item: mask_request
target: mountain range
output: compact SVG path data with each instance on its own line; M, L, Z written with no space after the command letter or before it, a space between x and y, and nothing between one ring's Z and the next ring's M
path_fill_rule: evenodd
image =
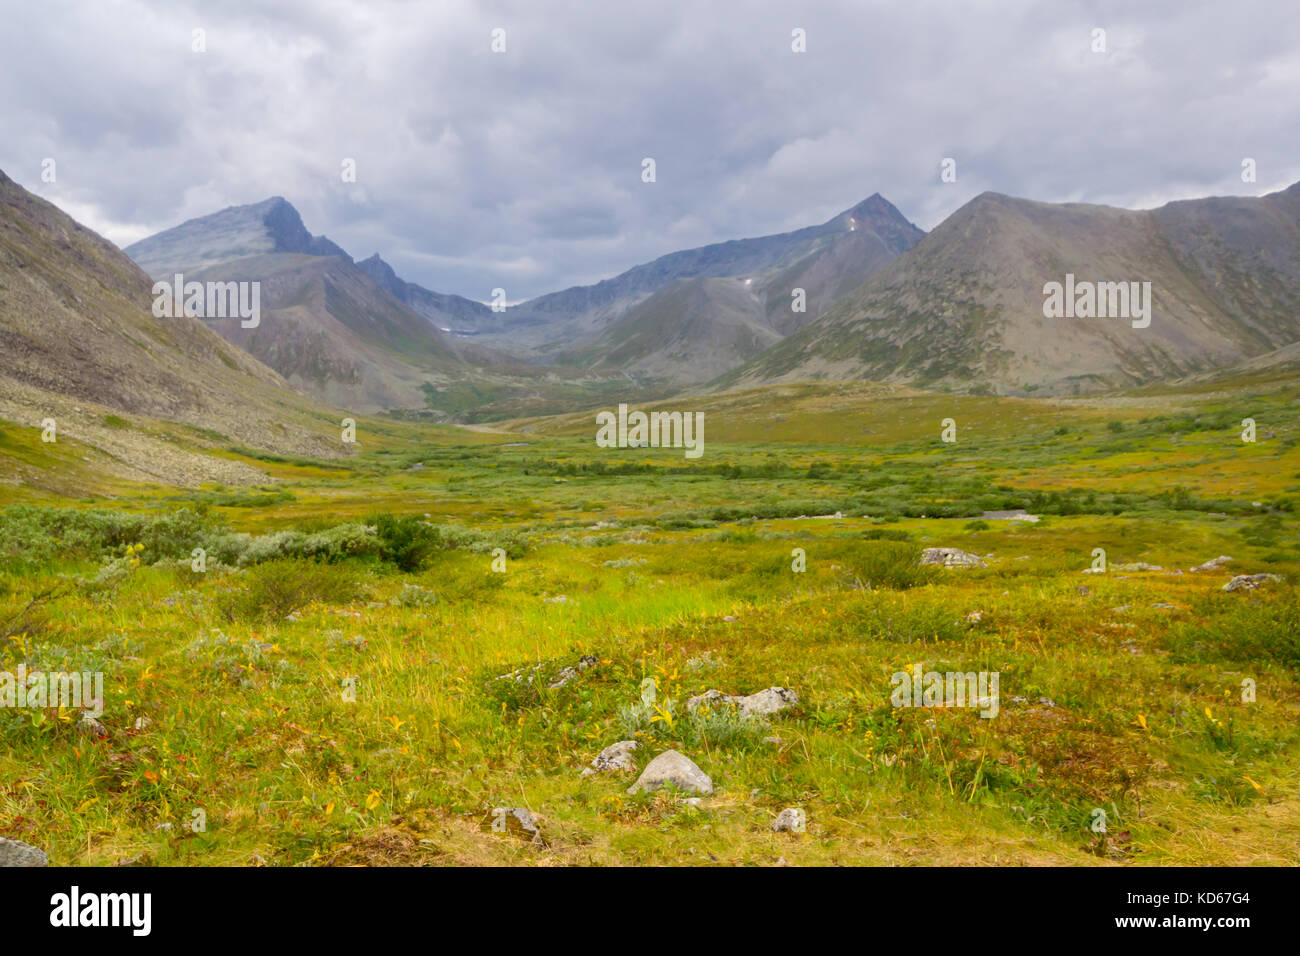
M338 454L324 422L338 420L334 410L471 421L561 411L621 400L807 380L878 380L953 391L1005 394L1074 394L1213 375L1219 370L1293 365L1300 342L1300 184L1262 197L1197 198L1142 211L1079 203L1053 204L984 192L925 234L878 193L817 226L674 252L600 282L544 295L503 310L404 280L377 254L358 262L332 240L310 233L292 204L279 197L193 219L120 250L0 174L0 418L25 421L44 407L81 420L84 432L112 444L85 406L189 424L253 446ZM260 282L263 315L254 328L235 318L159 319L150 312L152 278L170 281L178 271L189 281ZM1151 320L1144 328L1124 318L1048 316L1043 305L1050 282L1151 283Z
M1259 198L1212 198L1173 202L1154 210L1134 211L1080 203L1050 204L984 192L956 211L907 253L834 303L823 316L716 382L714 386L822 379L872 379L959 390L1014 394L1079 393L1198 375L1253 359L1300 340L1300 184ZM1045 286L1071 276L1087 282L1151 282L1151 323L1143 329L1122 318L1047 318L1044 313Z
M924 235L878 194L826 222L789 233L722 243L672 253L596 284L565 289L499 311L461 296L435 292L403 279L377 254L358 262L326 237L311 235L295 209L280 196L191 220L127 247L125 251L156 279L166 280L180 272L189 281L261 281L266 318L256 330L245 330L236 319L207 320L215 330L320 399L364 411L417 409L454 381L510 388L539 377L523 366L553 367L560 378L674 387L701 382L733 368L785 337L917 242ZM796 283L803 291L797 309L791 299Z

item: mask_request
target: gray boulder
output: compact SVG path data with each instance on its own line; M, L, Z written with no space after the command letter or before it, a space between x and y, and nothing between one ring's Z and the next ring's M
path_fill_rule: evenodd
M978 556L955 548L940 547L923 549L920 561L925 565L940 565L946 567L986 567L986 562Z
M1232 578L1229 583L1223 586L1222 591L1233 592L1240 590L1252 590L1267 582L1280 582L1283 578L1274 574L1261 573L1252 575L1239 575Z
M742 716L759 716L772 714L799 704L799 698L796 692L791 689L774 686L747 696L737 695L726 695L715 689L708 690L703 694L689 698L687 702L687 711L694 712L702 703L711 706L728 705L737 707Z
M540 826L535 817L525 808L506 808L502 807L493 809L485 822L486 826L494 832L505 833L535 842L542 842Z
M680 790L708 795L714 791L711 779L691 760L677 751L669 750L660 754L650 761L636 781L627 791L630 794L655 791L666 785L671 784Z
M1225 564L1232 563L1234 559L1229 556L1221 555L1191 569L1192 572L1199 572L1219 570Z
M45 853L38 848L23 842L0 837L0 867L48 867L48 859Z
M772 830L778 832L805 832L806 826L806 815L804 810L797 808L787 808L782 810L772 824Z
M590 767L584 769L582 775L587 776L600 772L630 772L636 769L632 752L638 748L638 742L633 740L624 740L611 745L600 752L592 761Z

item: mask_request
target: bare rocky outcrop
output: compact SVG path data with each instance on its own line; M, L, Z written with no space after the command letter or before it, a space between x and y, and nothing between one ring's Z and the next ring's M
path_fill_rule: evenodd
M1227 592L1233 592L1241 590L1252 590L1271 582L1280 582L1283 578L1274 574L1263 573L1251 575L1239 575L1232 578L1222 589Z
M799 704L798 694L792 689L773 686L750 695L727 695L715 689L711 689L702 694L689 698L687 702L687 710L693 712L701 705L718 706L735 706L743 716L763 716L772 714Z
M920 561L922 565L938 565L946 567L986 567L986 562L977 555L955 548L943 547L923 549Z
M1189 570L1193 572L1202 572L1219 570L1223 565L1233 562L1234 559L1229 556L1221 555Z

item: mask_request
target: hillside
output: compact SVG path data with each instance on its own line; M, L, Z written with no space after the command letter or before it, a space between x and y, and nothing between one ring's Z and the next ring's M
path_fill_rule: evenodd
M854 288L912 246L923 233L911 226L892 205L877 194L837 218L804 247L779 260L773 267L741 277L727 278L696 277L675 280L638 304L582 348L563 354L594 369L620 369L635 377L681 386L706 381L744 362L816 318L841 295ZM803 309L794 310L796 290L802 290Z
M1300 339L1300 184L1262 198L1217 198L1178 202L1145 212L1084 204L1048 204L985 192L957 211L911 250L830 308L825 315L714 385L822 379L871 379L1002 394L1075 393L1208 373L1288 345ZM1151 282L1152 320L1146 329L1119 318L1044 318L1044 284L1064 281L1067 273L1089 282Z
M878 193L823 223L786 233L725 242L674 252L593 285L574 287L538 297L505 310L497 328L482 337L488 343L502 348L535 350L542 355L578 350L594 356L605 347L598 337L638 305L679 280L732 277L751 280L750 291L761 295L763 322L783 335L823 309L842 291L855 287L880 267L912 247L924 234ZM802 283L809 295L808 312L796 315L790 311L790 290ZM707 310L689 318L709 319ZM652 315L661 306L651 305L648 311ZM615 342L626 336L615 332Z
M289 389L283 378L194 319L154 317L150 278L113 244L77 223L51 204L27 192L0 172L0 420L6 422L0 455L1 481L16 485L35 478L54 481L85 463L127 480L158 480L186 484L203 480L248 481L260 474L247 466L196 451L212 441L241 444L285 454L341 455L336 418ZM143 425L143 421L178 423L191 430L169 435ZM56 443L40 442L40 423L50 417L57 423Z
M204 320L212 329L282 374L290 383L319 399L363 414L393 409L423 409L426 405L426 388L462 379L472 373L444 333L372 277L373 269L357 265L337 244L307 231L295 207L278 197L255 204L230 208L185 223L129 246L126 251L157 280L182 272L187 281L260 281L262 320L255 328L246 328L235 318Z

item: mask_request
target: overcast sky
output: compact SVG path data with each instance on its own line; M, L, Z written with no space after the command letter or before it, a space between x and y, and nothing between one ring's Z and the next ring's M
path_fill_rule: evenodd
M1101 202L1137 208L1208 194L1260 195L1300 179L1300 2L1216 2L864 2L541 0L496 3L309 0L190 2L183 0L0 0L0 170L120 245L223 207L282 195L298 208L311 232L326 234L359 259L378 251L407 279L483 301L499 285L511 301L606 277L675 249L817 224L877 191L927 231L984 189L1049 201ZM943 158L956 159L956 183L939 181ZM655 158L657 182L642 183L643 158ZM1241 162L1256 160L1257 183L1242 182ZM343 159L356 160L357 182L342 182ZM505 53L491 51L493 28L505 29ZM791 50L794 29L806 30L806 53ZM56 182L41 182L45 158L55 159ZM194 52L194 29L205 30L206 52ZM1105 29L1105 53L1092 52L1097 28Z

